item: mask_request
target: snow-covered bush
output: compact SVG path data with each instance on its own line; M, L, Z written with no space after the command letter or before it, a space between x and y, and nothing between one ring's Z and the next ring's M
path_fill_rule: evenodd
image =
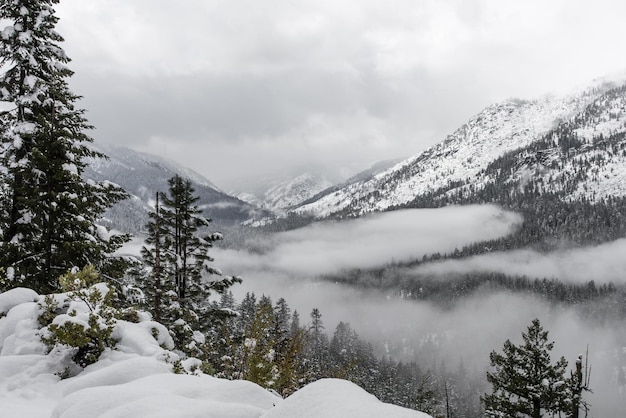
M115 315L116 311L111 305L111 297L109 289L106 284L98 282L99 275L93 266L87 266L83 270L70 272L60 277L59 282L66 294L52 295L46 296L40 306L39 324L44 327L41 331L41 338L50 351L63 347L67 348L67 353L75 364L83 368L98 361L99 357L106 349L115 347L116 341L112 336L115 325ZM64 370L62 375L68 375L72 371Z

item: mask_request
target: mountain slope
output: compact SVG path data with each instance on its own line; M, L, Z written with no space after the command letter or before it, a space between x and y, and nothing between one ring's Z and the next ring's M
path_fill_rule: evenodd
M199 199L198 204L204 211L204 215L212 219L216 226L228 226L238 224L254 217L267 216L266 212L221 191L211 182L194 171L159 157L138 152L122 147L98 145L96 148L108 156L108 160L99 159L91 161L85 172L84 177L98 181L107 180L118 184L131 194L131 198L119 203L105 214L106 218L112 226L128 232L136 232L142 230L147 221L147 214L154 202L154 196L157 191L165 192L168 188L167 180L177 174L192 181Z
M573 117L559 125L529 144L510 151L489 163L485 169L464 181L452 183L431 192L429 197L436 200L459 203L467 201L498 201L530 199L551 196L563 202L598 202L626 196L626 85L605 91Z
M484 172L491 163L506 154L529 146L549 132L583 114L592 113L596 107L610 108L613 116L607 117L605 112L581 127L577 134L593 136L593 132L607 132L618 128L622 112L619 101L603 102L609 100L604 95L616 85L609 83L604 83L564 97L546 97L533 101L511 100L487 107L439 144L404 161L368 180L355 182L296 209L297 213L311 215L321 218L339 214L343 216L359 216L372 211L381 211L408 204L421 196L447 192L463 185L469 190L478 187L488 179L484 178ZM607 181L603 186L610 191ZM610 171L612 167L615 172L615 166L606 168Z
M239 199L271 211L275 213L283 213L288 209L298 205L325 189L332 185L330 182L322 176L309 173L305 173L295 177L280 181L275 181L268 189L263 192L261 197L251 193L243 193L238 195Z

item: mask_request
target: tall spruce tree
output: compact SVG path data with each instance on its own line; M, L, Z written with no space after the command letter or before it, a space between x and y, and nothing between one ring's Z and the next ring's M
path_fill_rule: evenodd
M539 320L535 319L528 328L527 333L522 333L523 344L518 346L507 340L504 345L502 354L494 351L490 355L491 364L493 371L487 373L487 379L492 386L492 393L484 396L483 401L485 405L486 415L490 417L530 417L535 418L569 415L568 407L570 394L565 374L567 362L562 356L554 365L549 357L555 343L548 341L548 331L544 331Z
M140 284L144 294L144 301L156 321L166 323L171 323L177 318L170 307L175 296L174 283L170 280L171 266L175 260L169 250L170 246L170 239L162 218L162 194L158 191L155 196L155 210L149 213L150 220L147 225L148 234L145 240L146 245L142 247L141 252L142 258L147 270L139 273Z
M311 322L308 328L306 350L306 355L309 360L306 377L306 382L312 382L324 377L329 377L330 365L329 342L327 334L324 331L324 326L321 311L317 308L313 308L310 314Z
M86 164L86 158L105 157L86 145L93 140L84 132L91 128L84 116L84 110L76 108L75 103L80 98L69 90L68 80L74 73L65 65L70 61L59 44L63 39L54 29L58 20L53 7L59 0L15 0L0 2L0 19L9 23L0 33L0 100L11 108L0 114L0 162L4 185L0 202L0 264L6 267L6 287L29 286L40 292L47 292L58 289L58 277L73 267L83 267L90 264L105 272L110 265L107 256L124 243L127 236L111 236L97 222L105 210L126 195L121 188L109 183L100 184L84 181L81 176Z
M212 330L214 324L210 320L210 315L227 316L232 315L233 309L221 308L218 304L210 303L209 298L213 291L222 294L233 284L241 282L241 278L223 276L221 271L208 264L213 260L208 253L214 242L223 238L221 234L214 232L201 237L210 223L209 219L204 218L196 204L198 198L189 180L184 180L179 176L175 176L168 180L169 188L167 194L157 193L155 210L151 212L147 238L142 253L147 269L139 280L145 296L146 307L151 311L154 317L170 328L174 335L175 342L187 355L204 356L199 346L206 343L205 337L200 337L200 331L207 333Z
M223 276L220 270L209 265L214 259L208 254L215 242L223 238L221 233L208 233L203 236L199 235L209 227L211 220L202 216L202 211L197 205L198 197L189 179L184 179L176 175L168 180L169 186L169 193L163 197L163 223L169 237L169 253L175 258L171 266L176 292L181 305L194 311L198 314L202 314L211 309L207 303L209 295L214 291L221 294L234 284L242 281L238 278ZM208 278L212 276L219 278L213 279Z

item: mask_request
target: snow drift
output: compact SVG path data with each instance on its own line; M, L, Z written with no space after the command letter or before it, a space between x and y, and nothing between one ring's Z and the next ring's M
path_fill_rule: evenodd
M285 400L251 382L220 379L200 373L194 374L176 374L172 372L171 358L174 354L166 348L168 344L156 340L149 331L155 323L147 318L138 323L134 323L118 320L114 333L118 341L116 348L105 351L97 362L88 366L77 375L63 380L58 375L63 368L63 348L49 352L40 339L38 317L41 308L38 303L43 297L28 289L14 289L0 295L0 402L3 416L16 416L66 418L119 418L131 416L161 417L165 418L214 417L228 418L335 417L355 416L366 417L405 417L426 418L426 414L383 403L354 384L338 379L324 379L308 385Z

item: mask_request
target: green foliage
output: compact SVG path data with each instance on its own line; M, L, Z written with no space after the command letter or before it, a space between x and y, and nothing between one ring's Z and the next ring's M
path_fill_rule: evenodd
M544 416L558 416L568 413L567 403L570 395L565 371L567 366L567 361L562 357L553 364L550 357L550 353L555 343L548 341L548 332L543 330L539 320L535 319L528 328L527 332L522 334L523 345L515 345L509 340L505 341L502 354L494 351L490 355L491 365L494 370L487 373L487 379L493 388L492 393L483 397L487 416L491 417L514 416L526 416L536 418Z
M88 266L80 271L71 271L59 278L59 282L67 295L67 299L61 307L54 295L47 295L40 307L39 323L46 328L42 329L41 338L49 350L62 346L70 348L72 361L80 367L95 363L106 349L115 347L116 342L112 337L117 311L111 305L111 294L105 284L98 283L99 275L93 266Z
M183 365L181 359L177 360L173 363L172 371L176 374L186 374L186 371Z
M62 309L60 308L59 303L56 298L52 295L45 295L43 303L39 303L40 311L38 318L38 322L41 327L45 327L51 324L55 317L62 313Z
M105 349L114 347L116 343L111 337L114 326L113 320L108 320L102 321L101 317L91 312L88 316L88 321L86 325L82 321L73 323L71 318L59 325L54 323L48 326L48 331L47 335L42 337L42 341L51 349L60 344L75 348L72 360L81 367L85 367L96 362ZM75 318L75 315L68 315Z
M273 388L278 378L279 372L276 359L276 336L274 332L276 319L274 313L271 301L268 297L264 296L260 300L256 307L255 318L251 325L249 334L246 334L244 344L244 352L245 366L243 378L256 383L264 387Z
M179 350L185 355L216 362L213 351L206 343L206 335L214 333L217 325L233 311L229 309L222 309L208 300L213 292L223 294L234 284L242 281L236 277L224 277L219 270L209 265L213 260L208 253L214 242L222 238L221 234L217 233L201 236L200 232L208 227L210 221L202 216L190 181L175 176L169 180L169 189L167 194L157 193L155 209L150 215L150 221L148 225L148 236L142 250L142 257L146 267L142 271L137 271L138 283L145 297L143 303L155 320L164 324L170 331Z
M74 74L67 66L70 60L60 46L63 39L54 29L58 21L53 6L59 0L45 0L37 1L18 0L4 3L0 6L0 19L9 24L0 40L0 101L11 104L11 109L0 113L0 163L3 167L0 191L0 265L11 268L9 287L23 286L32 288L42 294L59 290L58 276L70 268L92 264L110 274L110 255L129 238L124 235L110 235L96 222L111 205L127 196L123 190L113 184L88 182L82 178L87 158L104 158L87 144L93 140L84 132L92 128L84 117L84 110L74 107L80 98L69 90L68 79Z

